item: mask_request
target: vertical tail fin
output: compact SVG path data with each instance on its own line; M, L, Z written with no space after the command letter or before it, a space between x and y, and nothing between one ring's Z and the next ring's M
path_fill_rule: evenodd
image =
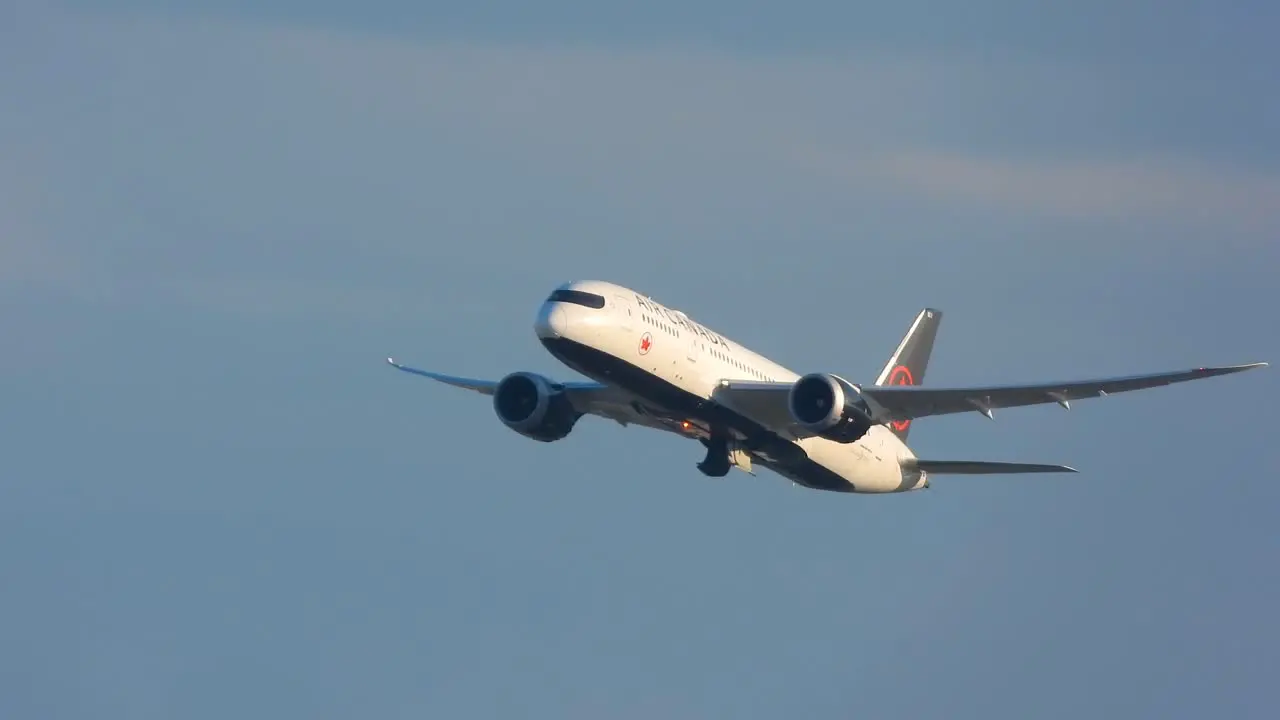
M918 385L922 384L933 347L936 335L942 316L942 311L931 308L924 308L917 316L901 342L880 373L876 381L875 385ZM899 439L905 442L911 426L910 419L898 422L890 423L888 427Z

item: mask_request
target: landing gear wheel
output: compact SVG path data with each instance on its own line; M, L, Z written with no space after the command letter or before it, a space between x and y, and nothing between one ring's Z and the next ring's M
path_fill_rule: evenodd
M723 477L727 475L731 467L729 457L728 440L722 437L713 436L706 444L708 451L705 459L697 464L697 468L705 475L712 477Z

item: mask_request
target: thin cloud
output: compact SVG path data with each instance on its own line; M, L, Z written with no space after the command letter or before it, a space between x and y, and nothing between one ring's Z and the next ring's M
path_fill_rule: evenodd
M958 150L957 128L1023 123L1007 99L1055 90L1054 103L1100 104L1096 71L1044 63L1011 65L891 56L748 57L689 49L430 44L314 28L67 13L41 9L25 11L0 84L12 113L0 115L0 142L23 144L0 169L0 188L22 187L36 171L43 177L37 213L23 200L2 208L6 234L0 247L11 268L32 267L54 283L106 277L122 292L178 292L183 300L243 311L277 302L286 312L332 307L334 288L376 287L377 305L395 304L396 285L387 283L409 258L421 266L418 285L430 286L431 274L488 266L500 255L516 266L541 250L517 241L531 227L557 227L557 252L589 253L598 240L569 226L573 218L593 212L623 225L655 216L708 238L729 236L743 225L790 227L814 217L865 213L887 202L923 217L942 207L1168 224L1201 223L1264 240L1280 225L1277 177L1244 168L1204 163L1174 147L1118 162L1102 152L1078 152L1067 162L1058 146L1033 156L997 148L981 153ZM1006 101L1001 111L983 111L992 96Z
M1280 226L1280 177L1231 168L1156 158L1122 161L1099 159L1069 160L1026 160L918 150L901 152L881 158L877 167L883 176L910 190L949 201L975 203L1013 212L1032 212L1073 217L1147 217L1222 224L1248 231L1261 232Z

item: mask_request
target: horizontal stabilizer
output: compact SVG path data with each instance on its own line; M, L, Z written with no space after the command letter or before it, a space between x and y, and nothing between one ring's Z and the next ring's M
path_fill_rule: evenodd
M903 467L918 469L928 474L964 474L969 475L998 474L1079 472L1073 468L1063 465L1002 462L931 460L912 459L903 461Z

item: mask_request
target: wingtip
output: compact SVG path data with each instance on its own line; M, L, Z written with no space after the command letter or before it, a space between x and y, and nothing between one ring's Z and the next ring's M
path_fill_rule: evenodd
M1256 362L1234 365L1212 366L1203 366L1196 368L1196 372L1202 373L1210 376L1236 373L1270 366L1268 362Z

